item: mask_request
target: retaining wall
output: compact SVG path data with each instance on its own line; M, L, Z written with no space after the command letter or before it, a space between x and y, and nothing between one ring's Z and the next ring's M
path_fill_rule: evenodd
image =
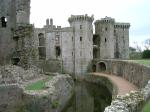
M125 94L127 95L118 96L112 101L110 106L106 107L104 112L141 112L143 108L143 107L147 102L150 98L150 67L149 67L135 63L134 63L130 61L112 60L95 60L94 59L93 64L96 65L96 72L103 72L107 73L111 75L116 75L122 77L135 85L139 88L139 91L130 91L132 92ZM101 65L103 65L99 63L103 63L104 67L99 66ZM104 69L105 67L105 71Z

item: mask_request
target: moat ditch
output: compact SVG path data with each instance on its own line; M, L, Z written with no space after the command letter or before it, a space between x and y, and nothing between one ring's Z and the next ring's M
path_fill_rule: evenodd
M104 77L98 78L96 76L88 75L87 76L83 81L82 78L79 82L79 80L73 81L73 79L68 75L58 75L53 78L53 80L49 80L49 82L45 82L45 85L48 89L26 90L26 88L20 88L20 86L15 84L5 85L1 85L0 88L0 96L1 100L0 105L0 112L103 112L106 106L110 105L112 98L113 94L111 88L110 90L112 84L107 80L106 81ZM33 84L37 84L39 83L35 83Z
M112 100L112 95L104 85L97 84L83 81L84 82L78 81L76 81L75 84L74 94L62 112L104 112L105 107L109 105L110 105L110 104Z

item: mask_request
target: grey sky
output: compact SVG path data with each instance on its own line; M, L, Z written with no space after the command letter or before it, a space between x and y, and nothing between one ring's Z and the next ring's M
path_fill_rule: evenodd
M117 22L128 22L131 24L130 33L130 45L134 46L132 45L133 41L136 41L141 42L148 38L150 38L150 0L31 0L31 23L34 23L36 27L42 27L45 23L46 18L53 18L55 26L56 25L60 25L64 27L69 25L68 21L67 21L71 14L79 15L86 14L90 15L94 15L95 20L108 16L116 19Z

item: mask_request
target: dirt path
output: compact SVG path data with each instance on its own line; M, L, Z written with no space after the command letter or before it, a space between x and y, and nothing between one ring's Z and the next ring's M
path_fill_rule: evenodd
M101 73L93 73L93 75L96 75L103 76L107 77L111 80L117 85L118 89L118 95L123 95L131 91L132 90L138 90L138 88L134 85L128 81L120 77L113 75Z

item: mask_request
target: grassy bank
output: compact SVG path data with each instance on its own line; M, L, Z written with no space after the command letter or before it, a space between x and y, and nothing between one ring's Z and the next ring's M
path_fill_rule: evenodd
M51 77L53 76L49 76L48 78L44 80L45 79L41 80L40 80L34 83L27 85L25 89L28 90L41 90L45 88L45 83L53 78Z
M146 59L148 60L132 60L133 62L141 64L148 66L150 66L150 59Z
M150 112L150 100L145 106L143 110L143 112Z

